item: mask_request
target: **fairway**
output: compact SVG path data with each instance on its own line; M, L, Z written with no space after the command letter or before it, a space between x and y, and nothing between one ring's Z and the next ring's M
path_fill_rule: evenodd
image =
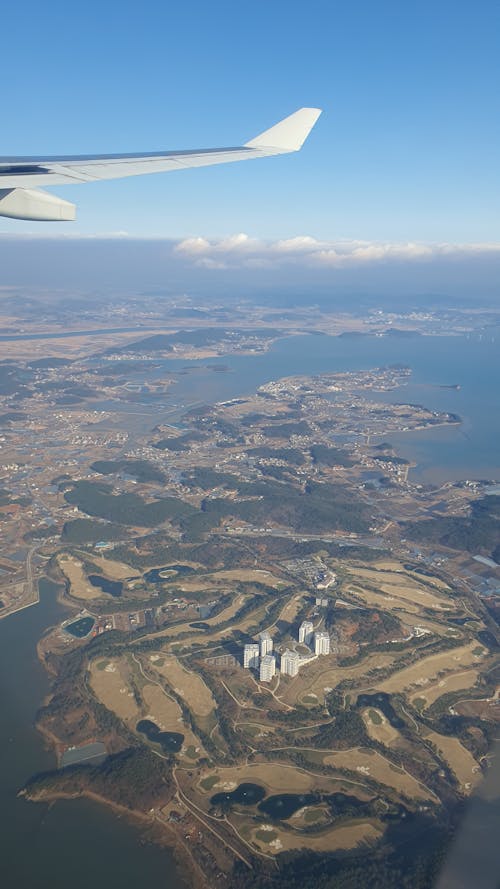
M419 690L423 687L438 679L438 675L442 672L455 672L459 669L478 662L481 656L472 654L478 647L476 642L472 642L467 645L451 649L423 658L412 665L404 668L383 681L374 683L373 687L380 691L390 693L401 692L410 688L415 688Z
M96 569L113 580L124 580L133 577L139 580L140 576L136 570L132 569L129 565L103 557L92 555L92 562Z
M373 778L381 783L391 787L413 799L426 799L433 798L434 794L425 788L411 775L403 769L394 765L378 752L359 748L346 751L341 751L328 755L324 759L324 764L337 768L341 768L359 772L361 778L364 775Z
M303 604L303 595L299 593L292 596L284 607L279 616L278 620L287 623L293 623Z
M60 569L69 582L69 594L73 597L87 601L90 600L107 598L107 594L90 584L84 571L82 563L73 557L66 554L60 554L57 559L58 564Z
M282 695L280 687L280 697L285 703L292 704L302 700L304 696L315 695L322 702L327 691L333 689L342 681L346 679L361 679L370 671L384 668L391 665L396 659L397 655L376 652L369 655L359 663L346 667L330 666L332 658L327 657L316 660L303 667L298 676L293 678ZM370 682L375 683L377 678L372 678Z
M284 581L266 570L262 569L231 569L189 577L175 578L174 585L186 592L206 590L212 587L226 587L230 588L239 583L253 583L262 584L269 587L278 588L284 585Z
M100 701L120 718L134 723L140 718L141 712L135 700L128 680L130 669L126 657L119 657L104 663L102 659L98 659L90 664L90 684L94 692Z
M315 790L327 793L337 792L342 779L320 774L312 774L294 765L287 765L276 762L267 763L250 763L235 767L218 768L203 774L201 780L201 789L207 786L207 777L212 792L233 790L241 783L255 783L264 786L269 793L302 793ZM360 796L364 798L365 793L361 792ZM213 783L215 776L217 780Z
M195 716L208 717L216 709L216 704L210 691L200 676L185 669L173 655L167 655L162 651L160 661L154 659L159 655L152 653L149 657L149 666L166 678L173 689L184 700Z
M182 714L179 706L176 701L168 697L162 689L156 685L145 685L142 691L142 697L147 710L143 717L153 720L161 730L175 732L180 732L184 733Z
M453 607L453 603L443 595L443 585L438 589L433 590L427 582L419 579L414 573L410 574L405 571L398 572L382 571L375 568L355 568L351 567L348 572L360 588L355 591L370 601L370 596L374 597L371 602L376 602L377 594L382 594L382 601L389 607L403 607L410 611L419 610L417 606L429 608L440 611L449 610ZM362 580L373 586L375 590L364 590Z
M456 776L461 786L462 791L469 793L474 787L481 779L481 771L480 767L472 755L461 743L458 739L446 736L431 731L426 734L426 739L436 746Z
M479 671L475 669L470 669L453 674L453 673L441 679L436 683L425 687L425 691L419 690L411 699L412 703L419 699L425 699L425 705L424 709L430 706L444 694L455 691L465 689L469 689L475 686L479 675Z
M395 729L380 710L375 708L368 708L363 710L361 714L367 730L368 735L374 740L378 741L387 746L391 746L401 737L399 732Z
M252 833L252 838L263 852L276 854L290 850L307 848L319 852L329 852L344 849L353 849L361 844L374 843L383 833L378 821L369 821L359 821L355 823L323 830L316 835L312 834L305 835L298 832L286 831L274 824L267 824L254 829ZM269 842L265 837L266 830L273 838Z

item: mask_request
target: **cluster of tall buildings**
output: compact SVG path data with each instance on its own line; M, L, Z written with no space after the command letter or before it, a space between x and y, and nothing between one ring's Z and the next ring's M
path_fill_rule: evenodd
M260 681L269 681L274 677L276 670L276 659L273 654L273 641L269 632L265 631L259 635L259 643L254 643L246 644L244 648L243 667L259 670Z
M308 662L318 656L330 654L330 637L328 632L314 631L314 624L309 621L303 621L299 627L298 642L311 648L314 653L304 656L292 649L287 649L281 654L280 663L280 673L294 677L298 674L301 664ZM243 663L244 668L258 670L260 682L270 682L276 673L276 658L273 652L273 641L269 632L265 631L259 635L259 642L244 645Z

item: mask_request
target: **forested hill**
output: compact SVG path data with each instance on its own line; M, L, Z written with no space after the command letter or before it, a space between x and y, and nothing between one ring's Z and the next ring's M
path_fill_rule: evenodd
M500 563L500 496L490 495L472 503L469 516L451 517L440 517L407 523L403 526L405 535L410 539L419 542L434 542L458 550L465 550L472 553L488 553L496 561Z

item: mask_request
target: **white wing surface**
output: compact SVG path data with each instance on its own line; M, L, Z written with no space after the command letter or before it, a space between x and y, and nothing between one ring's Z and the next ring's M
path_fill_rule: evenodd
M146 154L0 158L0 215L24 219L51 220L67 220L76 218L74 205L53 195L38 191L39 187L73 184L198 167L295 152L299 150L321 113L320 109L302 108L242 146L236 147L146 153Z

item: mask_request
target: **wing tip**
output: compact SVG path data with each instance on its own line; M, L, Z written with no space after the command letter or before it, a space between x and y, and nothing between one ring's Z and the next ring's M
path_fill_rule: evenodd
M261 133L246 143L245 147L256 149L274 149L283 153L297 151L301 148L322 112L321 108L303 107L288 116L269 129Z

